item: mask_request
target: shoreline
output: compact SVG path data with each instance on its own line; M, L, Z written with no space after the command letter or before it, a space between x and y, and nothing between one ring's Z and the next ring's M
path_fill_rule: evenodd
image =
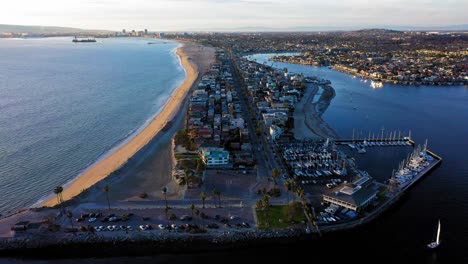
M134 236L115 232L113 237L86 234L81 236L70 236L52 241L31 239L32 235L25 236L7 241L0 241L0 249L3 253L15 255L34 254L43 254L48 255L52 252L56 254L63 254L67 257L74 256L73 252L80 252L77 256L82 256L88 254L95 256L103 251L111 256L110 251L115 251L121 254L142 254L150 251L156 253L186 253L225 250L263 245L278 244L319 238L315 231L307 232L303 229L291 229L287 228L281 229L267 230L257 229L244 232L231 230L206 234L189 235L172 232L157 233L147 232L138 232ZM311 92L311 100L304 100L305 107L311 109L309 118L324 122L321 116L335 95L334 89L330 86L320 86L316 85ZM396 204L405 193L403 189L400 194L384 203L381 208L362 218L357 219L351 222L321 227L323 233L346 231L370 223ZM184 104L188 99L187 93L179 106L172 114L175 121L185 119L180 114L184 109ZM159 137L167 136L171 133L157 133L150 141L158 141ZM435 164L414 182L418 181L439 164ZM314 97L320 89L323 89L319 99L314 103ZM325 126L316 127L321 131L327 131ZM137 157L141 150L132 157ZM308 117L303 109L304 117ZM173 148L173 140L169 148ZM197 83L196 81L190 86L192 87ZM176 128L173 124L171 130ZM150 144L146 144L143 149Z
M64 202L78 195L84 190L89 188L121 168L139 151L144 147L163 130L164 126L175 117L177 112L191 88L198 78L199 74L199 66L193 61L186 51L191 44L189 43L180 43L183 45L176 49L176 54L186 75L185 79L180 86L176 88L160 112L153 118L151 122L136 135L125 144L121 146L111 154L106 156L65 186L62 193ZM55 206L57 203L55 196L51 194L42 199L45 201L38 201L38 206Z
M293 60L289 60L273 59L270 58L269 60L277 63L286 63L298 65L317 67L326 67L334 70L340 72L345 73L353 77L358 77L367 80L384 83L397 85L412 86L416 87L421 86L467 86L466 82L445 82L427 81L405 80L391 80L383 78L376 77L372 77L369 73L362 74L356 72L356 69L347 67L343 65L339 64L331 65L319 65L304 63L297 62ZM287 53L285 52L278 52L278 54L283 53Z
M294 118L295 122L294 127L294 137L300 140L310 138L328 138L335 139L339 138L336 132L328 123L321 118L322 114L324 113L335 96L335 91L331 86L325 85L308 85L305 93L302 99L296 106L294 113ZM314 103L314 98L318 95L321 97ZM321 88L324 91L319 95L318 93ZM306 129L311 133L305 133Z

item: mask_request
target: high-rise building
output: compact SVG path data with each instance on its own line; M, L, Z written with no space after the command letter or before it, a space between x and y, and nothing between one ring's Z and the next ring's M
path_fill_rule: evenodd
M144 29L145 35L149 34L148 33L148 30L146 29Z
M122 32L124 34L126 34L126 29L123 29Z

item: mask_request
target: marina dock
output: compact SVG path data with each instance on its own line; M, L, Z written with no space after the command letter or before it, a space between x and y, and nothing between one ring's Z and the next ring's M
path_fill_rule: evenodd
M441 158L432 152L428 150L424 151L429 155L433 157L434 159L429 165L420 172L413 178L404 186L401 189L400 187L400 192L404 192L405 191L415 184L418 181L430 172L436 167L439 166L442 161L442 158Z
M368 146L394 146L403 145L400 143L405 143L405 145L410 145L414 147L415 143L411 138L407 137L402 137L404 138L384 139L337 139L333 141L338 145L356 144L358 143L363 144L368 143Z
M431 156L433 159L428 166L427 166L413 177L412 179L405 183L405 185L400 188L395 189L393 193L389 194L389 199L382 204L377 208L367 213L362 217L349 222L331 225L321 226L319 231L325 232L338 231L351 229L356 227L370 222L375 219L397 202L404 194L405 192L421 179L428 174L434 169L441 164L442 158L429 150L425 150L425 153ZM312 233L316 233L317 231L313 229ZM415 142L411 140L412 144Z

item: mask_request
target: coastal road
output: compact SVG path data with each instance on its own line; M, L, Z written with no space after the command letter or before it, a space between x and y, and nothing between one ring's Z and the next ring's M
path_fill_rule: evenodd
M235 87L239 96L239 102L247 120L246 124L250 135L253 148L253 153L257 160L257 180L259 183L267 179L271 178L273 169L277 169L281 176L287 172L286 168L282 162L280 154L277 147L272 140L268 138L269 132L269 128L263 123L258 115L252 98L244 96L247 92L246 87L247 87L239 73L240 69L239 64L239 58L233 55L231 51L227 49L230 56L230 66L233 77ZM278 182L278 186L283 194L285 194L286 190L282 184L283 178L279 177ZM258 123L262 134L258 136L254 127L254 122ZM275 198L272 200L279 201L285 200L286 194L281 198Z

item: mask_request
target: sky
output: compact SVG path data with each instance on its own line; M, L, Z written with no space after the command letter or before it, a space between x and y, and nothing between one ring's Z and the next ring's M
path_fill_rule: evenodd
M74 27L86 29L105 29L112 30L133 29L140 30L145 28L151 31L184 31L199 30L274 29L323 28L334 27L346 29L350 27L365 28L380 26L440 26L468 24L468 0L462 0L340 0L154 0L1 0L0 5L0 24L57 26Z

